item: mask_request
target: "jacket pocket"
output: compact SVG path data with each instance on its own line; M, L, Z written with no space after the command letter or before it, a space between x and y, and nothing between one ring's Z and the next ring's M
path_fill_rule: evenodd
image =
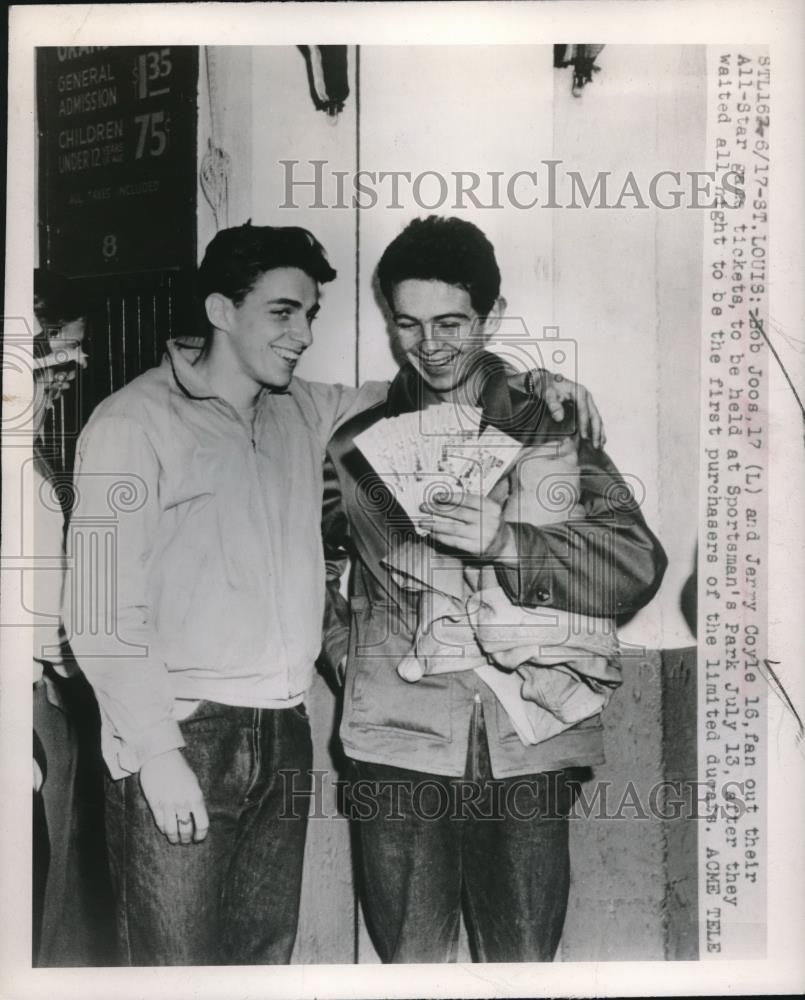
M497 698L495 698L495 718L498 734L498 742L506 744L514 743L519 746L523 746L522 742L512 722L509 714Z
M160 590L155 623L158 632L170 636L185 632L197 624L196 604L207 580L207 553L196 547L188 547L183 551L172 545L162 558Z
M291 711L297 716L304 721L309 722L310 718L307 707L305 702L303 701L294 706L291 707Z
M347 694L345 717L347 725L362 729L386 730L411 734L445 743L452 739L451 706L451 680L449 675L426 677L415 683L404 681L397 672L397 665L408 651L406 638L393 632L394 612L378 606L369 607L364 598L352 602L352 625L350 640Z

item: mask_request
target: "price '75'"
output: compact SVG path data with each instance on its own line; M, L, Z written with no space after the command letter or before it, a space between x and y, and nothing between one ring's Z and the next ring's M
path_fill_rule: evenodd
M147 150L149 155L155 157L161 156L167 147L168 137L168 121L163 110L135 116L135 121L139 127L135 156L136 160L142 158Z

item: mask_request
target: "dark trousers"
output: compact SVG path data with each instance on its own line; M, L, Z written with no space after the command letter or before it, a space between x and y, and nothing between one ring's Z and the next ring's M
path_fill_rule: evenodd
M96 704L89 684L81 675L65 679L57 675L46 664L43 677L33 688L34 754L45 778L41 791L33 796L33 964L42 967L109 965L114 956L114 941L110 929L113 909L108 874L103 823L103 772L99 744L99 721Z
M107 784L107 835L117 903L118 936L121 962L128 965L288 964L296 936L309 797L298 792L309 788L312 753L309 721L304 707L256 710L203 702L181 726L186 745L183 753L199 781L210 818L209 834L201 844L172 845L156 828L136 775Z
M79 844L79 816L76 798L77 742L71 720L64 708L57 707L48 700L45 680L40 680L33 688L33 718L37 759L44 776L41 792L34 796L33 829L34 965L48 967L89 965L92 957L91 933L86 890L82 878Z
M455 960L462 906L474 959L483 962L551 961L558 946L565 917L569 886L568 813L572 804L571 771L493 780L480 704L473 714L465 779L448 778L355 760L349 811L358 828L363 902L369 928L382 962L442 962Z

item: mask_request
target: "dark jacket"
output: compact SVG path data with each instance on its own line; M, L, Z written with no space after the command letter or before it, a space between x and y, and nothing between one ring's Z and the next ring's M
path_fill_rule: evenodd
M348 756L433 774L463 775L474 701L483 703L493 772L499 778L603 761L600 715L535 746L524 746L492 692L472 670L428 676L413 685L399 678L395 667L410 650L417 625L418 596L397 586L382 561L393 543L416 535L410 520L354 444L354 438L378 420L418 409L421 384L413 367L405 366L391 385L387 399L343 424L329 442L325 476L323 531L326 553L333 559L346 552L352 559L349 612L334 579L330 583L325 638L325 660L335 664L348 652L341 737ZM516 566L494 566L498 582L515 604L552 607L592 616L617 617L636 612L655 595L667 564L664 552L642 517L633 492L606 455L575 434L578 447L583 518L542 526L513 524L520 558ZM510 386L508 373L496 355L485 354L479 359L483 421L529 445L575 433L573 407L559 425L545 407Z

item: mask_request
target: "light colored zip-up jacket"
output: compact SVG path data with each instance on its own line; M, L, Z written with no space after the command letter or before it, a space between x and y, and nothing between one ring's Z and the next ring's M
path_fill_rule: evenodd
M67 542L71 572L63 618L76 659L95 689L101 713L104 758L114 779L136 771L147 758L184 745L177 719L182 701L207 700L235 706L277 708L299 705L307 691L321 646L325 572L320 531L323 459L328 438L339 422L386 395L387 383L369 383L360 390L293 379L286 392L262 391L251 427L229 403L218 397L192 362L198 350L170 342L162 365L142 375L98 405L79 439L75 476L76 499Z

